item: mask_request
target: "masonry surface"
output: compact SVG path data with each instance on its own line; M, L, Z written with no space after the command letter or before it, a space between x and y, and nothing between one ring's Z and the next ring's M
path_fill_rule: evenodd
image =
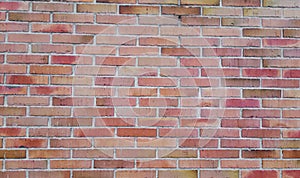
M300 172L300 8L300 0L71 0L49 1L0 1L0 178L39 178L43 177L64 178L247 178L299 178Z

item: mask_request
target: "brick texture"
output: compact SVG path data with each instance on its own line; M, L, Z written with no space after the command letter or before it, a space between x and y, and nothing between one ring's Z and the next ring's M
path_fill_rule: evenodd
M300 7L300 0L78 0L46 0L24 1L0 1L0 178L37 178L44 177L69 178L213 178L298 178L300 165Z

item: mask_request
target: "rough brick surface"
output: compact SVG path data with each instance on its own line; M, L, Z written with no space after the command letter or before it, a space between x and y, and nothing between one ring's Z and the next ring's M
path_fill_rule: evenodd
M300 0L75 0L46 0L24 1L0 1L0 178L38 178L42 177L71 178L215 178L299 178L300 163Z

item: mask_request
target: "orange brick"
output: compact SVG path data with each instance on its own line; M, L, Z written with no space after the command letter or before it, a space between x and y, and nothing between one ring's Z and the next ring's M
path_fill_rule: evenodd
M139 16L138 19L140 24L155 25L159 25L157 24L163 25L161 24L168 25L177 25L178 23L178 17L174 16L170 16L166 17L162 16ZM163 0L158 0L161 1ZM157 0L156 2L158 2ZM173 28L175 28L174 26Z
M79 54L87 54L104 55L112 55L116 53L116 48L112 46L89 46L85 45L87 46L76 46L76 52Z
M280 158L280 151L276 150L251 150L247 151L245 150L243 151L242 152L242 157L245 158Z
M240 49L230 48L203 48L203 56L220 56L218 57L227 56L225 57L230 56L241 56L241 51Z
M135 79L134 78L118 77L97 77L95 80L95 85L106 86L133 86L134 84Z
M1 64L0 69L0 74L25 74L26 72L26 66L24 65L8 64Z
M285 170L283 171L282 172L282 178L295 178L299 175L300 171L298 170Z
M78 77L74 76L76 77L68 76L53 76L49 79L51 79L51 84L58 85L64 84L65 85L92 85L92 78L90 77L80 77L80 76Z
M244 89L243 92L243 97L248 98L277 98L281 97L281 90L276 90L260 89Z
M160 31L161 35L172 36L196 36L200 35L200 29L195 27L194 28L190 27L174 27L164 26L160 28Z
M263 148L281 148L279 149L288 148L298 148L299 146L300 141L298 140L263 140L262 143Z
M127 4L132 4L136 3L136 0L96 0L96 2L101 2L106 3L110 2L108 3L127 3L125 4L129 3Z
M9 15L8 19L11 21L16 21L33 22L49 22L50 20L50 14L46 13L27 13L13 12L9 12L8 16Z
M161 78L139 78L138 81L138 85L141 86L177 86L177 81L175 79Z
M286 39L264 39L263 42L263 46L270 47L279 47L283 48L290 47L300 47L300 40Z
M217 148L218 146L218 140L216 139L203 139L196 138L192 139L194 138L185 139L187 138L179 140L180 146L180 147L187 148L200 148L198 147L205 148Z
M239 150L201 150L200 153L200 157L203 158L238 158L239 156Z
M48 124L48 119L44 118L40 118L24 117L26 118L22 117L10 117L12 118L7 118L6 123L7 121L7 126L17 126L15 125L20 126L47 126Z
M50 41L50 37L49 35L39 34L9 34L8 37L8 41L11 42L19 42L36 43L49 43Z
M129 16L125 15L104 15L100 14L102 15L97 15L96 22L102 24L136 24L137 22L137 21L136 17Z
M95 116L93 117L100 116L113 116L114 114L114 108L98 108L90 107L84 108L80 107L82 108L74 108L73 112L74 114L74 116L78 116L83 117L81 116L90 117Z
M265 28L261 29L257 28L244 28L243 31L243 36L252 37L280 37L281 35L281 31L277 29L269 29Z
M135 106L136 104L136 99L134 98L97 98L96 101L96 105L99 106Z
M27 52L28 52L28 45L24 44L0 44L0 52L15 52L19 53L24 52L22 53Z
M0 115L5 116L24 116L26 113L26 108L22 107L2 107L4 106L0 107Z
M238 17L242 16L242 9L240 8L233 8L235 9L229 8L225 8L213 7L215 8L208 7L204 7L202 11L203 16L204 15L213 16L240 16Z
M0 158L3 159L19 159L24 158L22 159L26 158L26 150L1 150L0 153Z
M283 79L263 79L262 82L262 86L265 87L283 88L298 88L299 86L299 81L295 80Z
M228 139L225 139L221 140L221 147L226 148L259 148L260 142L258 139L234 139L230 140Z
M92 119L90 118L83 118L85 119L76 118L72 117L74 118L55 118L51 119L52 126L61 126L70 127L87 126L91 126L92 124Z
M200 50L196 48L162 48L161 51L162 55L165 56L199 56L200 54Z
M283 35L284 37L288 37L295 38L300 37L300 30L296 29L284 29L283 31Z
M263 160L262 163L262 167L265 168L278 168L276 169L281 168L298 168L299 166L299 161L295 160L275 160L277 161L271 160Z
M161 12L162 14L173 15L199 15L200 13L200 8L198 7L173 7L163 6L162 8L162 12Z
M197 151L195 150L180 149L179 151L179 149L175 150L167 150L163 149L165 150L159 150L158 153L158 157L163 158L197 158Z
M156 134L156 129L151 129L135 128L118 128L117 133L118 136L121 137L154 137L158 134Z
M120 138L95 138L95 147L101 147L101 148L105 147L105 148L109 147L113 148L118 147L133 147L134 145L134 138L122 138L118 137Z
M189 160L179 160L179 167L182 168L216 168L218 163L216 160L200 160L194 159L196 160L191 159Z
M192 88L161 88L160 91L161 96L173 96L177 97L192 96L196 96L194 97L198 96L198 89Z
M260 40L256 39L251 39L235 38L226 38L222 39L222 44L223 46L227 46L242 47L240 46L244 47L248 46L248 47L252 46L250 47L259 47L260 45Z
M288 158L292 159L296 158L300 158L300 151L298 150L283 150L283 158Z
M120 14L138 14L136 15L146 14L150 15L151 14L159 14L159 7L157 6L120 6L119 9Z
M98 36L96 39L96 43L99 44L106 44L123 45L136 45L136 38L132 37L118 36Z
M288 131L289 130L283 130L283 137L286 138L299 138L300 136L300 132L296 130L292 130Z

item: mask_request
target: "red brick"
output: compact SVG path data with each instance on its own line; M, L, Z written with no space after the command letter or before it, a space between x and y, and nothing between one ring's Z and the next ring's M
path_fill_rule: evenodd
M113 92L114 93L115 90L111 88L99 88L83 87L76 87L74 91L74 96L108 96L106 95L111 96ZM119 96L121 96L120 94Z
M163 158L197 158L197 150L193 150L183 149L177 150L166 149L162 150L159 150L158 153L158 157Z
M55 118L51 119L51 124L52 122L51 126L61 126L70 127L87 126L91 126L92 124L92 119L90 118L76 118L72 117L74 118Z
M32 137L64 137L71 136L71 132L70 129L61 128L57 129L59 128L38 128L36 129L29 129L29 136Z
M265 87L283 88L298 88L299 86L299 81L295 80L283 79L263 79L262 82L262 86Z
M69 43L78 44L93 43L93 39L94 37L90 35L62 35L56 34L58 35L53 35L52 38L53 43Z
M226 102L226 107L259 107L260 105L258 100L250 99L227 99Z
M100 2L101 4L101 2L106 3L125 3L128 4L126 3L131 4L135 4L136 2L136 0L96 0L96 2ZM141 1L140 3L142 3Z
M225 6L244 6L248 7L246 6L259 7L260 5L260 0L243 0L239 1L231 0L222 0L222 5Z
M203 158L238 158L239 156L239 150L201 150L200 153L200 157Z
M136 38L132 37L118 36L98 36L96 39L96 43L99 44L107 44L124 45L136 45ZM128 32L131 33L135 33L133 32Z
M116 150L116 157L119 158L155 158L156 156L156 150L154 149L120 149Z
M11 161L6 161L5 165L6 169L46 169L47 167L47 161L45 160L25 160L15 161L9 160Z
M113 4L78 4L77 7L77 12L82 13L116 13L117 11L117 6Z
M286 50L285 49L283 53L284 57L289 57L293 58L300 57L299 49L298 48L296 49L292 49Z
M0 10L18 11L29 10L29 2L1 2L0 5Z
M91 147L91 140L87 139L75 138L71 138L73 139L51 139L50 142L50 147L53 148L87 148Z
M28 113L32 116L70 116L71 114L71 108L54 107L31 107L30 109L30 113Z
M95 160L94 163L94 168L107 168L105 169L110 168L133 168L134 166L134 162L129 160L128 161L126 160Z
M179 140L179 143L180 147L187 148L200 148L198 147L205 148L217 148L218 146L218 140L216 139L208 139L190 138L186 139L187 138Z
M77 33L90 34L116 34L116 27L112 26L104 25L93 25L88 24L84 25L76 25L76 31ZM98 36L98 38L108 38L105 36ZM99 39L97 42L98 43L100 43ZM114 39L115 41L118 39ZM111 42L106 42L109 43ZM110 39L112 39L111 37Z
M182 168L217 168L218 164L219 163L215 160L200 160L194 159L196 160L191 159L189 160L179 160L179 167Z
M281 148L279 149L288 148L298 148L299 146L300 141L298 140L263 140L262 143L263 148Z
M20 126L47 126L48 122L48 119L44 118L38 118L34 117L36 118L28 117L10 117L12 118L7 118L6 122L7 124L7 126L17 126L15 125Z
M24 23L12 22L0 22L0 31L9 32L24 32L28 31L29 27L28 29L29 26L28 23Z
M237 47L251 47L249 46L255 47L259 47L260 45L260 40L256 39L251 39L235 38L225 38L223 39L222 40L222 44L223 46L227 46L232 47L232 46Z
M282 117L287 118L297 118L298 115L299 117L300 110L283 110L282 115Z
M111 149L89 149L91 150L87 149L82 149L78 150L74 150L73 153L73 157L76 158L112 158L113 156L113 150Z
M285 170L283 171L282 172L282 178L297 178L298 174L299 176L300 170Z
M277 119L263 119L262 125L263 127L274 128L296 128L297 126L297 122L296 120L284 119L285 120Z
M200 8L198 7L173 7L163 6L162 9L161 13L163 14L172 15L199 15L200 13Z
M249 171L242 171L242 178L261 178L266 177L279 178L279 176L280 176L278 171L274 170L253 170Z
M53 169L74 169L78 168L76 169L91 168L92 166L92 161L90 160L51 160L50 163L50 168Z
M38 3L33 3L32 6L32 10L34 11L38 11L55 12L72 12L73 10L73 4L59 3L40 3L36 2Z
M56 45L52 44L32 44L32 49L31 49L33 53L60 53L65 54L72 53L73 51L73 47L70 45L62 45L54 44Z
M30 150L29 153L29 158L38 159L36 158L41 159L58 158L70 158L70 151L68 150Z
M276 118L280 117L280 110L270 110L262 109L252 110L244 109L242 112L243 117L248 118L272 118L272 117Z
M231 28L203 28L202 31L203 36L209 36L226 37L237 37L241 35L241 33L239 29Z
M244 56L247 57L280 57L281 55L281 51L278 49L244 49Z
M219 0L181 0L180 3L186 5L196 5L211 6L218 6L220 4Z
M116 71L115 67L103 66L104 67L96 66L92 66L78 65L75 70L75 74L78 75L86 75L84 76L94 75L103 76L103 75L107 76L108 75L110 76L115 75Z
M7 56L7 61L8 63L25 64L44 64L48 63L49 59L50 58L46 55L14 55L12 54Z
M176 0L139 0L139 4L173 4L177 5L178 3L178 1ZM130 0L134 2L132 3L135 3L135 0Z
M73 112L74 114L74 116L78 116L82 117L82 116L86 117L99 116L113 116L114 114L114 108L98 108L90 107L84 108L80 107L82 108L74 108Z
M102 128L82 128L76 129L76 127L73 131L74 138L75 137L109 137L114 136L114 129Z
M124 15L104 15L100 14L102 15L97 15L96 22L102 24L136 24L137 20L136 21L136 17Z
M27 93L27 87L11 86L1 86L0 89L0 94L13 95L23 95Z
M106 86L133 86L134 84L135 79L133 78L117 77L99 77L95 79L95 85Z
M57 178L69 178L70 176L70 171L30 171L29 174L30 178L36 178L45 177L49 177L53 176Z
M68 66L45 66L35 65L31 65L30 68L30 73L33 74L48 74L57 75L72 74L72 67Z
M75 23L93 23L94 19L93 20L93 15L91 14L53 14L53 22L58 22Z
M180 137L187 137L191 138L193 137L197 137L199 134L197 129L192 129L178 128L170 129L166 128L162 128L160 129L159 130L159 136L162 137L173 137L177 138Z
M9 138L7 139L6 140L6 148L46 148L48 144L47 143L47 139L34 139L32 138L28 139L18 138L20 139L13 138L15 139Z
M190 27L176 27L162 26L161 28L160 26L160 31L161 35L172 36L199 36L200 34L200 28L192 27L194 28Z
M204 48L203 51L203 56L220 56L218 57L227 56L241 56L241 51L240 49L230 48Z
M228 139L224 139L222 140L221 141L221 147L226 148L259 148L260 146L260 140L256 139L234 139L230 140Z
M139 16L138 19L140 24L155 25L160 25L158 24L163 25L161 24L168 25L177 25L178 23L178 17L176 16L170 16L166 17L162 16ZM161 0L157 1L155 2L158 2L163 1ZM175 28L174 26L173 28ZM165 0L164 1L165 3Z
M242 137L246 137L259 138L276 138L280 137L280 130L278 129L271 129L273 130L269 129L243 129L242 132Z
M36 24L32 24L31 27L32 32L36 32L51 33L71 33L73 31L72 26L71 24L59 24L51 23L53 24L48 24L34 23Z
M191 17L187 16L189 17L182 17L181 20L182 25L197 26L219 26L220 24L220 20L217 18L200 17Z
M109 147L113 148L120 147L134 147L134 138L95 138L95 147L101 147L101 148L105 147L105 148Z
M300 47L300 40L286 39L263 39L263 46L268 47L279 47L283 48L290 47Z
M230 87L258 87L260 85L260 81L257 79L243 79L233 78L231 79L225 79L225 81L223 81L225 86Z
M248 77L279 77L280 75L280 71L276 69L243 69L243 76Z
M48 87L44 86L46 87L33 87L29 88L31 89L31 95L44 95L48 96L57 95L61 96L68 95L66 96L71 95L71 87L53 87L55 86Z
M181 58L180 61L181 66L191 67L195 67L199 66L198 67L202 66L209 67L218 67L219 65L219 61L218 59L214 59L210 58L209 60L205 59L195 58ZM183 38L182 40L184 40Z
M260 161L258 160L221 160L221 168L259 168L260 166Z
M260 19L254 18L222 18L222 21L221 22L223 26L233 26L237 27L235 26L245 27L249 26L253 27L260 26Z
M300 138L300 131L296 130L283 130L282 137L285 138Z
M100 119L95 119L95 125L98 126L116 126L114 127L121 126L134 126L135 124L135 119L133 118L102 118Z
M230 127L247 128L256 128L260 127L260 120L258 119L241 119L243 120L239 119L222 119L221 123L222 127Z
M281 168L298 168L299 166L299 161L297 160L279 160L273 161L275 160L263 160L262 162L262 166L264 169L277 168L277 169L279 168L283 169Z
M0 52L8 52L12 53L10 52L23 53L28 52L28 45L24 44L0 44Z
M120 6L119 9L120 14L138 14L136 15L146 14L150 15L151 14L159 14L159 7L157 6L136 6L130 5L132 6Z
M39 34L9 34L8 37L8 41L11 42L19 42L36 43L49 43L50 41L50 37L49 35Z

